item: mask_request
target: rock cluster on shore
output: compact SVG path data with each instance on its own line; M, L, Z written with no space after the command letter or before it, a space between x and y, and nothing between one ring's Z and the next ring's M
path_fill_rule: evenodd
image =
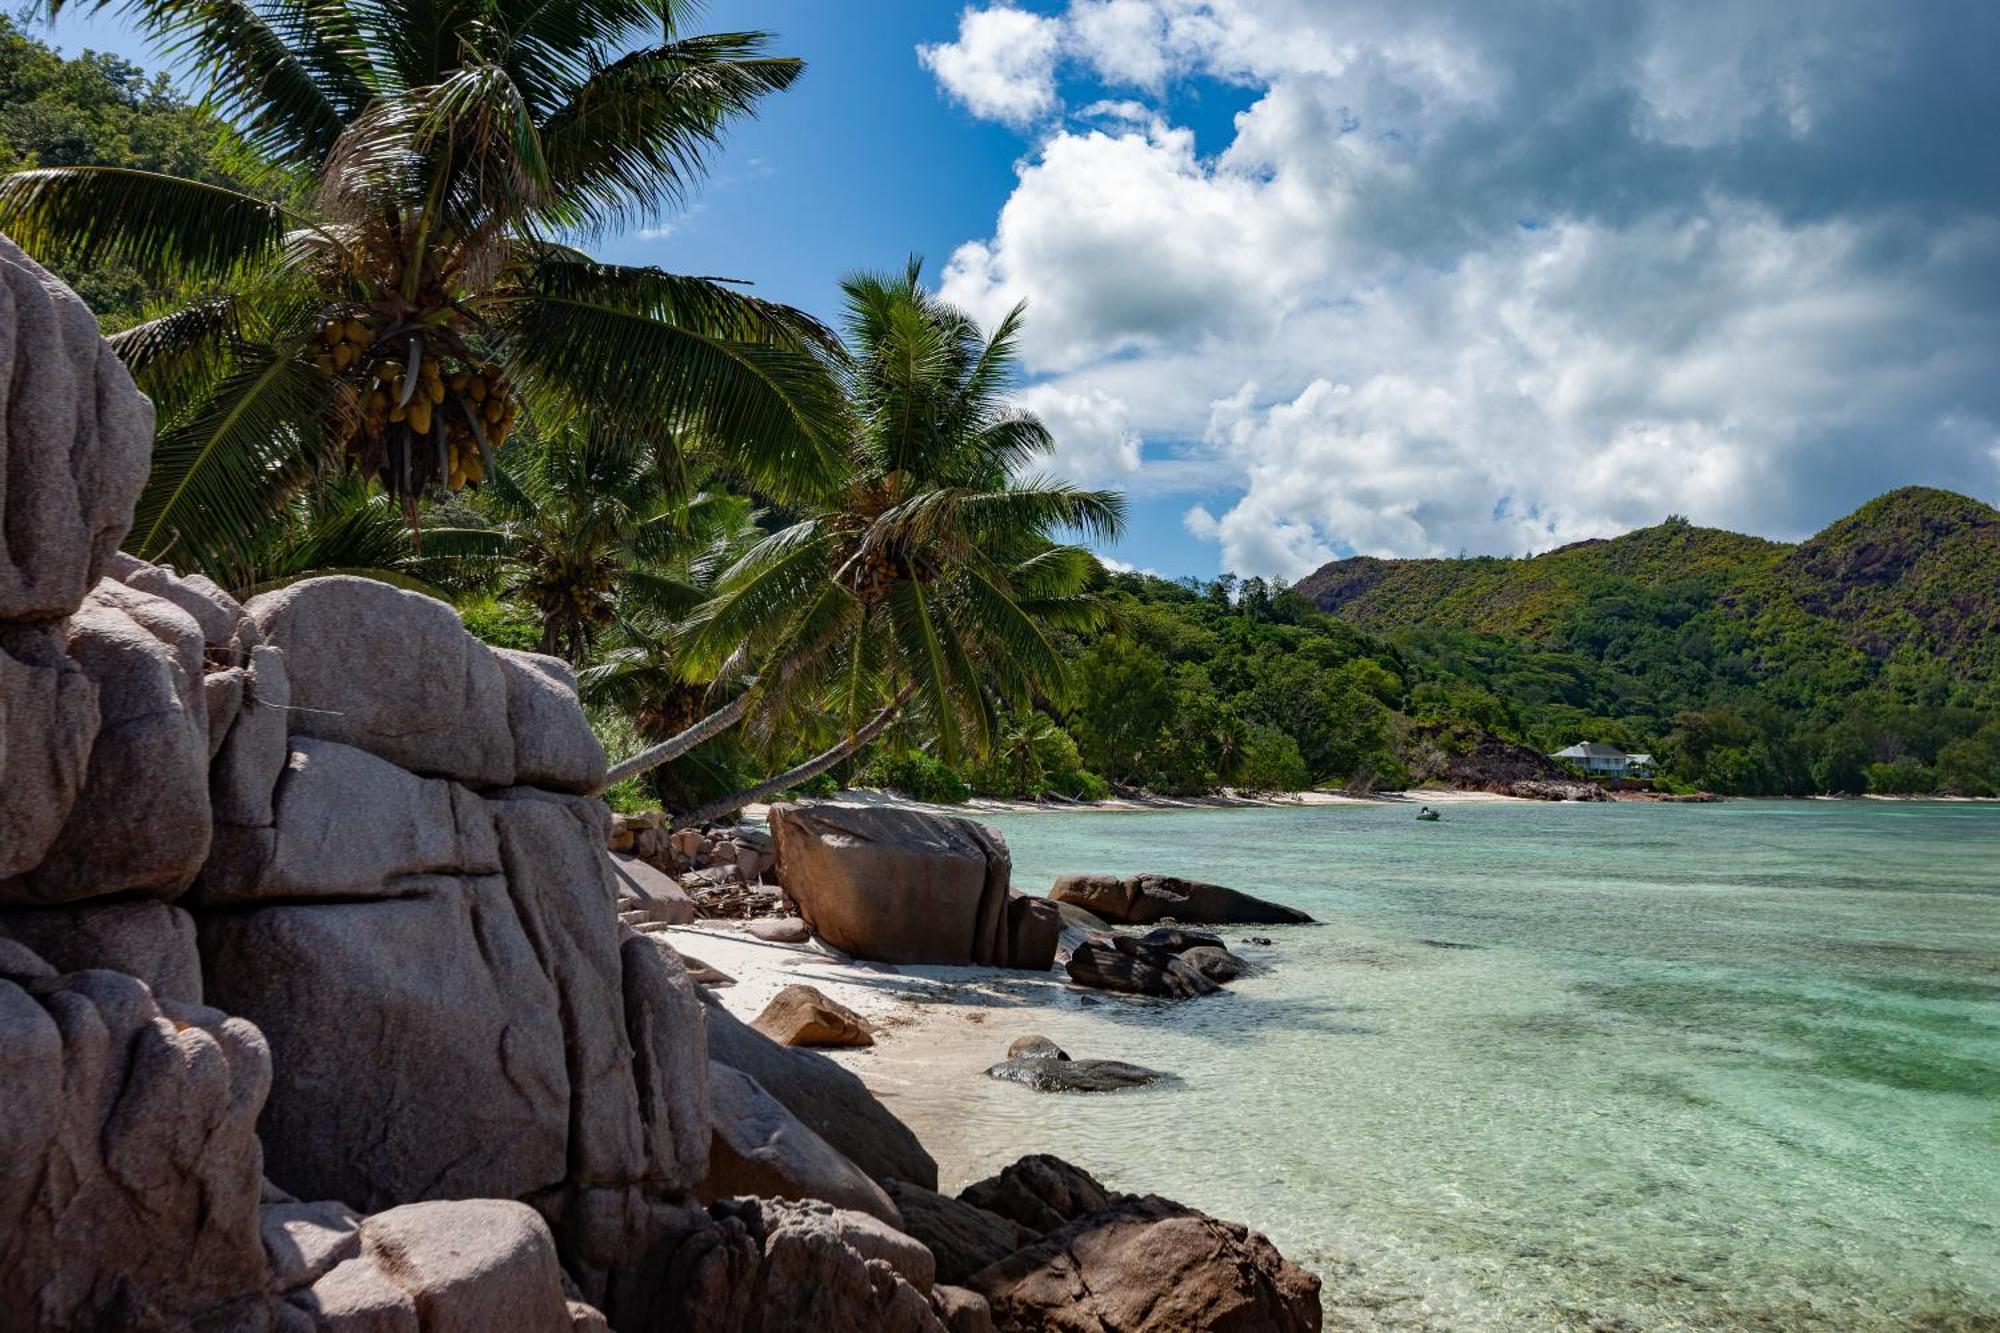
M934 1190L938 1169L917 1138L850 1073L814 1051L779 1045L716 1006L655 929L681 910L669 893L627 882L608 855L603 760L562 662L483 646L443 603L361 578L310 579L240 604L212 583L117 554L146 466L152 414L72 293L0 237L0 622L0 1262L0 1328L14 1330L445 1330L939 1333L980 1327L1317 1328L1317 1289L1255 1235L1152 1198L1064 1211L969 1290L943 1280L936 1255L884 1182ZM1096 1294L1066 1296L1054 1274L1087 1271Z
M1307 924L1313 920L1307 913L1223 886L1166 875L1146 874L1124 877L1099 874L1073 874L1058 878L1049 895L1056 903L1076 906L1114 924L1149 925L1164 921L1199 924Z

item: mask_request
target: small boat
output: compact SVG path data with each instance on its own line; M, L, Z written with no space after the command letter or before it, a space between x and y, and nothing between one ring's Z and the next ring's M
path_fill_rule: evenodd
M1427 822L1435 822L1441 820L1441 813L1425 805L1419 811L1416 816L1417 820Z

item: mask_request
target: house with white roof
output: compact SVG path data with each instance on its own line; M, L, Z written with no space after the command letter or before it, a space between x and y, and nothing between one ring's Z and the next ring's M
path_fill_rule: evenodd
M1554 753L1550 757L1577 765L1590 777L1650 777L1655 767L1653 756L1648 753L1628 753L1615 746L1592 742L1581 742Z

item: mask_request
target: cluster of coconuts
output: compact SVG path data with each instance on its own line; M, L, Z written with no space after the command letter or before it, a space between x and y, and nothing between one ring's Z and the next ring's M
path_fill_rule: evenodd
M392 493L409 497L434 487L478 487L492 472L492 451L504 443L516 423L518 404L498 366L447 356L443 337L430 330L393 331L386 335L362 318L329 317L319 326L317 368L347 385L351 405L346 450L364 469L377 475Z

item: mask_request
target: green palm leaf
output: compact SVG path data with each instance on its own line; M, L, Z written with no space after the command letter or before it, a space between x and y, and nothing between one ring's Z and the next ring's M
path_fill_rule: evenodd
M124 262L149 275L195 280L231 278L276 255L286 233L286 217L279 205L222 187L134 169L103 167L36 168L0 177L0 227L27 251L80 263Z

